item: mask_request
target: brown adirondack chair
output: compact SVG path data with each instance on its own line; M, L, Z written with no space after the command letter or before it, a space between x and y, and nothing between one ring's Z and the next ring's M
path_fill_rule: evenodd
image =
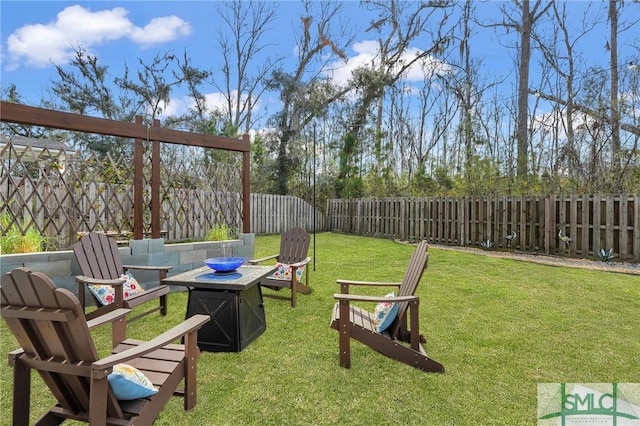
M82 306L86 306L86 294L89 293L99 308L86 314L88 320L118 308L132 308L146 302L159 299L159 305L142 312L128 319L130 322L143 317L157 311L165 317L167 310L167 295L169 291L169 287L165 285L159 285L145 290L128 298L124 298L122 284L126 281L120 276L129 270L135 270L158 271L159 283L173 266L155 266L123 265L121 260L116 241L112 238L98 232L90 232L73 245L73 250L83 275L76 276L76 281L78 285L78 297ZM87 285L113 285L115 290L115 301L105 305L87 289Z
M330 326L339 332L340 366L350 369L350 338L354 339L391 358L427 372L444 372L444 367L436 361L428 357L422 345L422 337L419 333L419 319L418 315L419 299L414 293L427 265L428 255L428 245L426 241L420 241L412 257L403 280L399 283L337 280L341 287L341 293L333 295L338 302L334 307ZM376 315L360 307L351 305L351 302L373 302L377 303L392 302L398 305L397 314L387 329L378 333L376 329ZM351 286L363 286L394 287L398 288L398 294L394 297L361 296L348 294ZM410 318L410 329L407 328L407 313Z
M296 297L296 293L310 294L312 289L309 285L309 272L305 269L303 273L305 280L304 284L300 282L297 272L300 269L305 267L310 261L310 257L307 256L310 243L310 236L303 228L293 227L281 235L280 253L257 259L250 260L246 263L253 264L257 264L265 261L274 259L279 263L287 265L291 268L291 279L286 279L278 276L278 271L274 274L262 280L260 285L277 291L286 288L291 290L290 297L282 296L271 293L265 293L264 296L269 297L290 300L291 307L295 307L297 302Z
M113 351L111 355L100 359L90 333L91 328L112 321L117 321L128 313L129 309L119 308L88 322L85 316L83 308L74 294L66 289L57 288L46 275L21 267L1 276L1 313L21 348L8 353L9 364L13 367L13 425L29 425L31 393L31 370L37 371L57 401L39 420L37 424L55 425L69 419L87 422L92 425L151 425L173 394L184 396L184 410L189 410L196 405L196 376L199 351L197 344L197 330L209 320L208 316L196 315L150 341L124 340ZM108 379L115 366L123 363L135 367L152 382L158 392L150 397L130 400L117 400ZM181 338L185 339L183 344L171 343Z

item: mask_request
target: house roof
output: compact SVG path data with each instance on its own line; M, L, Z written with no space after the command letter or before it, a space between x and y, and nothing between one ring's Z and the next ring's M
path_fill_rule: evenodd
M27 152L27 147L30 147L30 153L22 155L22 161L34 161L42 156L44 151L48 149L49 157L65 157L72 154L73 150L63 142L46 139L33 138L16 135L10 135L0 134L0 154L3 159L9 159L11 155L11 151L5 149L6 145L11 142L14 152L23 153Z

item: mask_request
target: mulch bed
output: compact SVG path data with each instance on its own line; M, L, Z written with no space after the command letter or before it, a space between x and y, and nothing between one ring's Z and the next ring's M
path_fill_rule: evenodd
M604 262L597 260L593 260L541 254L534 254L526 252L512 251L488 250L467 247L449 246L434 244L429 245L437 249L460 251L472 253L480 255L505 258L522 261L532 262L546 265L577 268L629 274L634 275L640 275L640 264L636 263L610 261Z

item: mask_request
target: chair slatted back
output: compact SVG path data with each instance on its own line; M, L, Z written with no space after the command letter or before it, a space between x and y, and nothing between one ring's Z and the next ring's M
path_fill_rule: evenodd
M422 240L417 246L411 258L404 277L399 288L398 296L411 296L415 294L417 287L428 264L428 241ZM408 302L400 302L397 316L390 328L392 336L397 336L399 330L403 323L403 319L406 313L408 306Z
M22 356L27 364L29 360L41 360L51 363L51 368L39 369L38 372L61 406L76 413L89 412L91 364L99 358L87 325L83 310L78 300L73 293L65 289L56 288L50 278L43 274L24 268L17 268L2 276L0 289L1 295L1 313L24 352ZM109 391L107 409L109 414L122 418L119 405L113 394Z
M302 228L294 227L282 234L278 261L283 263L290 264L302 261L307 257L307 255L310 243L310 235Z
M94 232L90 232L73 245L73 250L83 275L86 276L99 279L117 279L124 273L124 269L118 249L116 241L112 238L100 233Z

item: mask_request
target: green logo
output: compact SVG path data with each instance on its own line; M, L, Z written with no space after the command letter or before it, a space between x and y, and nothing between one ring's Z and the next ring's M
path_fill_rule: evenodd
M623 384L613 383L595 383L588 386L581 384L551 383L549 384L538 384L538 423L542 425L551 424L570 425L587 424L591 426L600 425L611 425L615 426L632 425L640 425L640 392L640 384L630 383Z

